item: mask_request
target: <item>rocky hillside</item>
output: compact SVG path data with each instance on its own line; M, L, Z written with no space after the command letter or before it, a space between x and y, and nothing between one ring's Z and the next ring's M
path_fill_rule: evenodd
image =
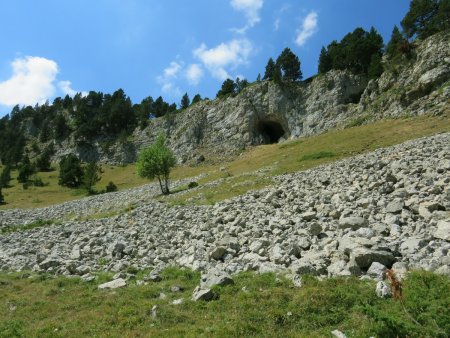
M364 77L354 75L346 71L334 71L309 79L296 86L281 86L269 81L256 82L235 97L210 101L202 101L181 112L152 120L147 128L143 130L137 129L128 140L105 146L105 140L101 139L88 143L78 144L72 139L64 142L58 150L56 158L70 152L75 152L84 160L96 159L108 163L127 163L135 161L140 149L152 142L159 131L166 132L180 162L200 160L204 158L213 160L236 154L248 146L278 142L279 140L320 133L331 128L362 124L386 117L396 117L408 115L439 114L449 110L450 90L450 32L444 32L432 36L422 42L418 41L413 60L394 65L387 65L386 70L378 79L369 81Z
M92 270L129 271L129 266L139 269L176 265L207 271L220 271L231 274L246 270L269 271L289 271L295 274L306 274L335 276L364 275L376 276L386 267L394 267L398 273L407 268L420 268L450 275L450 132L409 142L306 171L277 177L275 186L257 191L210 206L184 206L172 207L148 198L152 193L152 186L68 203L64 205L26 211L1 212L1 227L42 218L64 220L64 213L84 213L89 202L116 208L115 200L136 201L142 196L135 209L113 217L83 221L64 221L60 224L0 235L0 270L30 269L69 275L82 275L87 279Z

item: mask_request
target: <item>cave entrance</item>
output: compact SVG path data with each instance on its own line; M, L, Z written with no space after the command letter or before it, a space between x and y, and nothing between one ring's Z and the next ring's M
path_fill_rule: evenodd
M258 126L258 130L260 135L262 136L263 144L269 144L278 143L279 141L286 133L284 129L280 123L275 121L261 121Z

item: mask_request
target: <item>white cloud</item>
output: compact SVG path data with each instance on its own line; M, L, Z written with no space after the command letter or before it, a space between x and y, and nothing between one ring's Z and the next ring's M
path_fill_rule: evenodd
M58 83L58 87L65 97L66 94L72 97L74 96L79 92L80 92L83 97L87 96L88 94L88 92L83 91L77 91L75 90L71 87L72 85L71 81L66 80L64 81L59 81Z
M28 56L24 58L17 58L11 63L12 71L12 76L8 79L0 83L0 104L8 106L13 106L17 104L22 105L33 105L37 103L41 104L54 95L55 91L54 81L58 72L58 66L55 61L40 57Z
M230 77L226 69L229 67L235 68L240 65L247 63L250 54L252 49L252 45L250 41L246 39L235 39L227 43L222 43L214 48L208 49L204 43L193 52L196 57L201 60L204 65L211 73L215 77L221 80L225 80L226 78Z
M184 63L182 62L172 61L168 67L163 70L163 75L158 76L157 79L158 83L162 85L161 90L165 93L172 96L177 96L181 95L181 90L175 86L174 81L178 76L179 72L183 69Z
M247 17L247 26L252 27L261 20L259 14L259 12L263 6L263 0L231 0L231 6L236 10L244 12L246 17Z
M202 68L200 64L192 64L187 67L186 74L185 74L188 81L191 85L197 85L199 82L204 73Z
M263 0L231 0L231 6L236 10L244 13L247 19L247 22L245 26L241 28L232 28L231 31L240 34L245 34L247 30L257 24L261 19L259 13L263 5Z
M173 61L170 64L170 66L164 69L164 77L167 78L172 78L177 77L178 72L182 69L182 65L180 63Z
M302 46L306 43L306 42L313 34L317 32L318 19L318 15L315 11L311 11L305 18L302 23L302 27L298 30L296 39L295 41L297 45Z

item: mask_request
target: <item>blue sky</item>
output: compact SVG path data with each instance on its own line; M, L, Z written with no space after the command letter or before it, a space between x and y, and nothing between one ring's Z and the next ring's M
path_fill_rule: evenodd
M263 75L268 58L276 58L286 46L299 56L304 79L317 73L317 62L321 47L341 38L347 33L360 26L367 30L373 25L387 42L395 24L399 24L409 8L409 0L196 0L192 1L176 0L0 0L0 6L0 116L10 112L15 104L26 105L51 101L56 97L92 90L110 93L122 87L135 103L150 95L155 98L161 95L168 101L179 103L182 95L186 92L192 97L199 92L204 97L214 97L226 77L242 77L254 82L259 72Z

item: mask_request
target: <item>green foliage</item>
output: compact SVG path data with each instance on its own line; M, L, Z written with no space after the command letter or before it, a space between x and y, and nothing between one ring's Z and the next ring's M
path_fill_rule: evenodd
M8 187L11 180L11 167L8 165L6 165L3 169L0 175L0 188L6 188Z
M106 193L115 192L119 189L117 187L111 180L106 187Z
M264 80L273 80L274 73L275 69L275 63L273 59L271 58L270 58L265 68L265 73L263 79Z
M277 84L282 84L282 75L280 67L276 66L273 73L273 81Z
M246 79L242 79L242 80L238 77L236 80L236 93L239 93L243 91L249 84L249 83Z
M93 188L96 183L100 181L102 171L100 166L95 162L90 162L83 168L83 172L81 180L82 182L83 188L85 188L88 194L94 194L95 192Z
M185 109L189 107L190 103L190 99L187 93L185 93L182 98L181 100L180 107L181 109Z
M42 179L42 178L36 175L35 174L32 178L31 182L33 186L37 187L41 187L45 186L45 184Z
M318 71L319 74L323 74L327 72L332 69L332 60L328 53L327 49L324 47L322 47L319 58L319 62Z
M301 157L300 160L303 161L312 160L316 160L320 159L327 158L335 157L336 155L335 153L327 151L319 151L321 152L307 154Z
M368 75L369 79L375 79L379 77L383 72L383 68L382 59L380 55L378 54L373 54L371 58L371 61L368 70Z
M29 179L29 177L35 173L35 169L34 165L32 165L28 157L29 156L25 156L21 164L18 169L18 176L17 178L18 182L23 183L27 183Z
M36 168L38 171L43 172L51 171L52 170L51 165L51 157L54 153L54 149L53 146L47 146L40 156L39 155L35 162Z
M401 24L405 33L408 38L413 38L417 37L423 39L436 33L450 28L450 1L446 0L412 0L410 3L410 9L401 22Z
M65 156L60 160L59 165L60 169L59 174L59 180L58 184L64 186L72 188L80 186L82 181L83 171L81 167L81 163L78 157L73 154L70 154Z
M0 185L0 205L6 204L5 203L4 195L2 193L2 188Z
M197 182L193 181L188 184L188 188L191 189L197 187L198 187L199 184Z
M194 104L200 102L202 99L200 94L196 94L193 98L192 100L192 104Z
M13 225L5 226L1 229L0 233L7 234L5 233L10 233L20 231L25 231L37 228L55 224L59 224L59 223L53 220L45 220L39 219L34 222L25 224Z
M235 94L236 90L236 84L233 80L229 79L226 79L223 83L220 90L218 92L216 96L219 98Z
M54 126L53 135L54 139L60 141L66 138L70 133L70 129L67 123L67 121L63 114L58 114L55 118L53 122Z
M360 126L367 122L371 117L369 114L366 114L352 120L344 127L346 128L350 128Z
M383 40L380 34L372 27L370 31L368 32L361 28L356 28L352 33L348 33L340 42L334 41L328 45L327 50L321 52L321 57L319 60L319 69L322 73L332 69L349 70L357 74L367 74L374 54L381 56L383 51Z
M154 143L140 153L136 166L137 166L137 171L140 176L145 178L152 179L157 178L162 192L165 195L170 193L169 188L169 177L171 169L176 165L176 159L173 153L165 144L165 138L163 134L160 134Z
M389 59L393 59L399 56L400 55L404 54L406 49L409 44L408 40L404 37L397 26L394 26L394 28L392 32L390 40L386 46L386 54Z
M285 48L277 59L276 66L281 70L282 74L282 80L286 82L294 82L302 79L302 73L300 69L300 63L299 59L289 48Z

